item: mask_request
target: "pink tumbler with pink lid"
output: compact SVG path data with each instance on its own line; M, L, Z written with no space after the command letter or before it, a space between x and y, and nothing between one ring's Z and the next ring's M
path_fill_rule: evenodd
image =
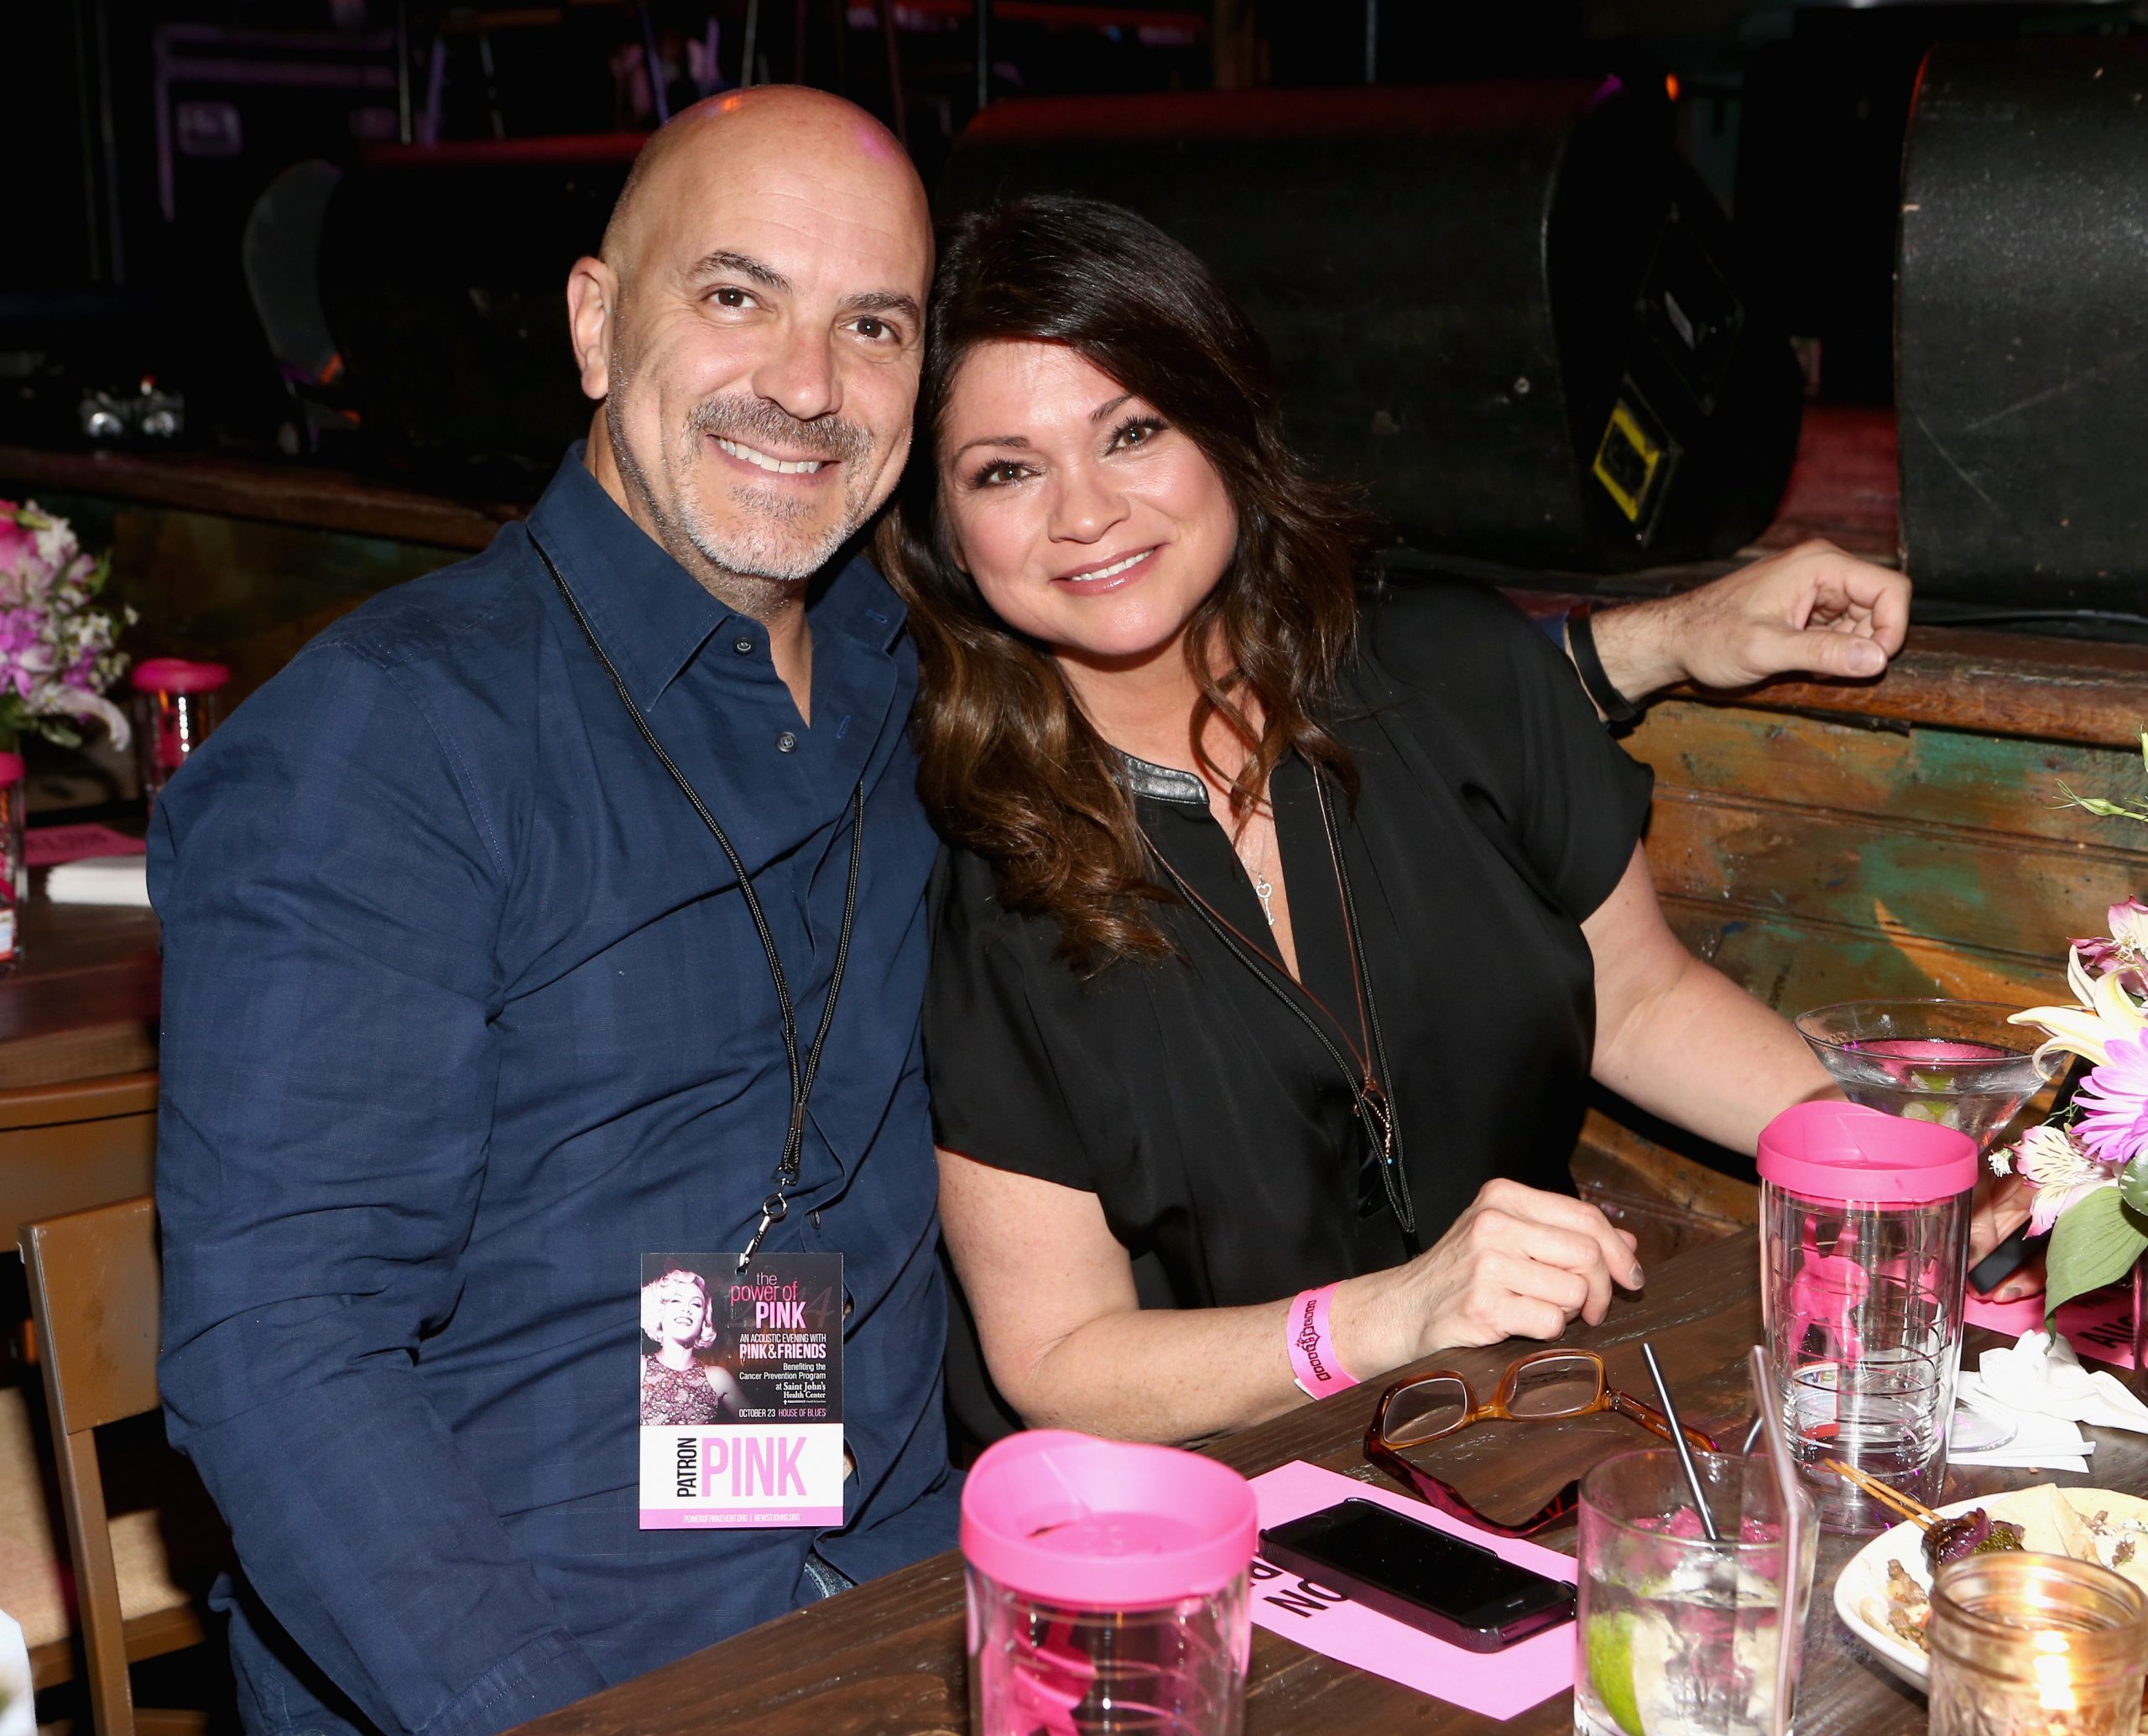
M1243 1728L1244 1681L1249 1650L1249 1571L1257 1541L1257 1500L1244 1478L1215 1461L1173 1448L1100 1440L1063 1431L1032 1431L997 1442L980 1457L964 1488L960 1535L967 1586L969 1684L972 1736L1077 1736L1137 1731L1169 1736L1238 1736Z
M144 795L152 800L221 720L229 670L224 665L165 657L147 659L137 665L131 677L138 696L137 753Z
M1961 1346L1971 1198L1979 1169L1976 1142L1958 1130L1847 1103L1813 1100L1776 1116L1760 1138L1763 1316L1786 1437L1812 1484L1822 1525L1838 1530L1871 1530L1894 1519L1819 1462L1841 1459L1927 1506L1939 1504Z

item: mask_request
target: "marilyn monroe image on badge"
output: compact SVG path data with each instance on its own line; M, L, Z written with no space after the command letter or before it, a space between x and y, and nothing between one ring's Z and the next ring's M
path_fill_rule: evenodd
M703 1273L659 1254L644 1257L640 1423L644 1426L701 1426L736 1420L742 1404L742 1392L733 1373L708 1353L718 1337L717 1310L712 1305L710 1280Z

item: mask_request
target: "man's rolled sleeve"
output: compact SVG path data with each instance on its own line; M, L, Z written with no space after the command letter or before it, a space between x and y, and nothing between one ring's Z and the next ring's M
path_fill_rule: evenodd
M468 1238L485 1169L498 1061L488 1020L498 997L494 949L507 873L496 820L467 785L425 675L331 634L249 701L158 800L149 862L165 953L158 1188L166 1275L161 1384L173 1441L193 1458L230 1524L248 1580L292 1637L383 1730L482 1736L604 1686L506 1531L421 1385L417 1347L457 1306L456 1259Z

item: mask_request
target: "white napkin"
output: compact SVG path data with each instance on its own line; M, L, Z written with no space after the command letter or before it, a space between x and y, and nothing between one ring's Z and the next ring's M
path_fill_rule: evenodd
M2023 1335L2014 1347L1987 1350L1980 1356L1978 1384L1984 1395L2015 1411L2148 1433L2148 1407L2110 1373L2086 1370L2064 1337L2034 1330Z
M54 904L151 906L146 879L146 858L138 855L89 858L55 865L47 876L46 898Z
M35 1736L36 1723L30 1668L23 1630L13 1619L0 1612L0 1736Z
M1977 1372L1963 1371L1958 1382L1957 1398L1970 1409L2015 1424L2014 1438L1987 1452L1948 1451L1951 1464L2085 1473L2094 1447L2078 1424L2148 1431L2148 1409L2114 1375L2085 1369L2066 1338L2033 1330L2011 1347L1984 1352Z

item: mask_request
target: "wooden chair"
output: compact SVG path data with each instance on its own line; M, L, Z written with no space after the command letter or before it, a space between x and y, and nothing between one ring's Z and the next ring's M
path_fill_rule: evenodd
M100 1736L201 1731L207 1721L201 1713L136 1712L128 1664L200 1643L206 1635L198 1598L180 1585L162 1547L169 1513L112 1516L95 1431L159 1408L156 1369L161 1292L154 1202L139 1197L26 1225L19 1238L30 1287L75 1587L76 1609L94 1722ZM206 1503L190 1469L171 1455L174 1510ZM126 1523L148 1518L148 1534Z

